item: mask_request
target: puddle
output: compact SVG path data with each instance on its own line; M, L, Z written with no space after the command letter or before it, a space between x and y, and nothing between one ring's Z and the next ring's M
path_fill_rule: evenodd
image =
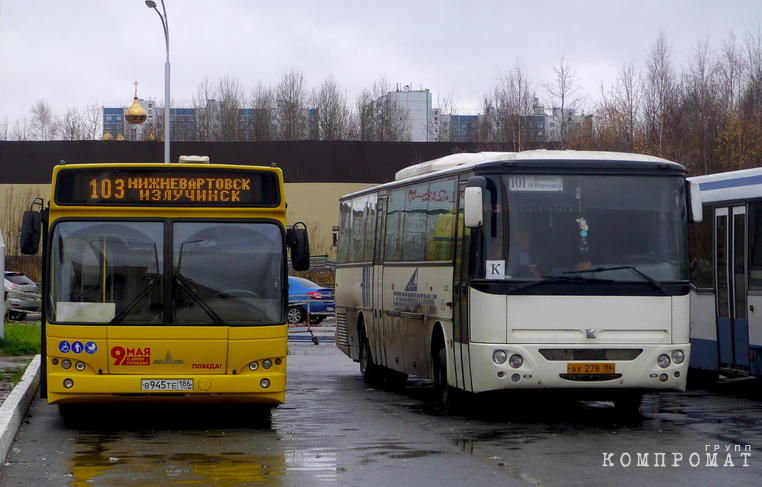
M253 482L279 482L279 477L287 473L286 459L283 455L257 456L241 453L234 453L215 455L192 453L179 453L164 455L118 455L110 456L102 452L83 455L78 455L72 460L71 470L73 478L69 485L83 487L92 485L95 478L105 474L125 476L133 483L140 484L147 482L153 485L194 484L225 486L236 486Z

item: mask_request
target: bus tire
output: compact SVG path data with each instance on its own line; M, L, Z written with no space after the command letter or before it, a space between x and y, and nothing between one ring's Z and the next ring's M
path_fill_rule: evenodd
M446 351L443 344L434 351L433 361L434 367L434 380L435 396L436 402L447 410L449 410L452 404L452 391L447 381L447 366Z
M365 382L370 385L379 385L382 381L383 375L380 367L373 362L372 354L364 327L363 326L360 337L360 353L359 357L360 371Z

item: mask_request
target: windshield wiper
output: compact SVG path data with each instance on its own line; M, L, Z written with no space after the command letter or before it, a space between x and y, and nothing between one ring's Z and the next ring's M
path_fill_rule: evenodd
M601 282L613 282L609 280L595 279L578 276L554 276L550 277L543 277L539 280L531 281L509 287L509 291L512 292L521 290L536 286L537 285L553 282L566 281L582 281L586 282L590 281Z
M129 313L142 299L144 297L149 295L151 291L155 288L160 281L160 271L158 253L156 242L153 242L154 252L156 271L156 275L150 279L146 288L130 301L126 307L109 322L109 326L119 325L121 322Z
M130 312L144 297L149 295L152 290L159 284L160 280L159 276L151 278L146 288L130 301L127 306L108 323L109 326L119 325L121 322Z
M626 266L599 267L586 270L570 271L563 272L563 274L573 274L594 273L619 270L631 270L649 283L653 287L662 293L667 295L667 290L663 284L639 270L635 266L630 265Z
M216 325L227 325L212 308L196 293L188 283L193 281L186 278L181 278L179 273L175 275L175 282L188 293L193 300L206 312Z

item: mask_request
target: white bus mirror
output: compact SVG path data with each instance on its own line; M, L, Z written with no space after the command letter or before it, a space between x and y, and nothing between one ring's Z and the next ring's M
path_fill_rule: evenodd
M482 187L466 187L464 195L464 220L466 228L477 228L481 226L483 221L483 210Z
M694 223L698 223L702 221L703 212L702 209L702 204L699 184L694 182L689 182L688 187L688 196L689 218L689 222Z

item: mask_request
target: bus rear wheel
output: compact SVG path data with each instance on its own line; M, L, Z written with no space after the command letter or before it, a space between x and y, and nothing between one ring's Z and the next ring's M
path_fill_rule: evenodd
M433 359L434 367L434 387L436 396L436 400L438 404L448 410L452 404L452 391L448 384L447 377L447 366L446 351L443 345L440 348L436 349Z
M359 361L361 373L365 382L370 385L378 385L381 381L382 377L382 373L379 366L374 363L368 340L365 332L363 328L360 339L360 350Z

